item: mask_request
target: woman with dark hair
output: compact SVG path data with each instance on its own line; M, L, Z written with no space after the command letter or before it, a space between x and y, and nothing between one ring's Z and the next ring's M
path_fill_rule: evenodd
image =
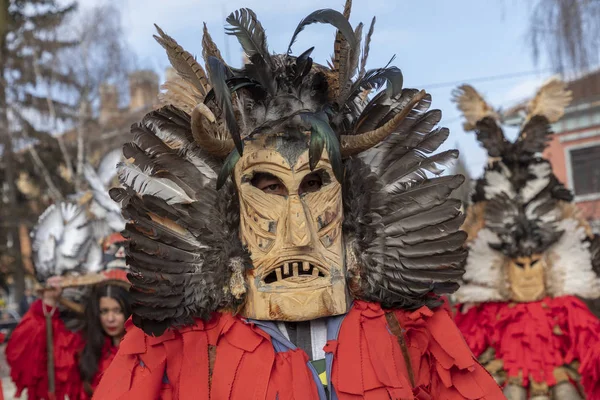
M29 400L55 399L86 400L90 398L103 373L108 367L117 352L119 343L125 332L124 324L131 312L127 288L128 283L110 275L109 279L92 287L84 303L83 328L76 332L70 330L57 307L61 300L61 277L52 277L48 282L53 288L44 292L42 299L35 302L14 331L6 347L6 359L11 368L11 376L17 387L17 395L27 388ZM46 314L51 314L53 343L54 391L50 390L47 357L48 353L47 346Z
M79 357L79 369L85 395L92 397L93 390L98 384L105 369L109 366L117 352L119 343L125 332L124 324L131 314L128 290L122 285L112 284L100 284L93 288L85 310L85 327L83 333L85 345Z
M14 331L6 347L6 359L11 368L11 376L17 388L17 397L26 388L29 400L55 399L86 400L90 398L101 377L117 352L119 343L125 332L124 326L131 313L124 255L124 239L119 233L105 238L102 276L91 274L77 277L65 276L52 276L44 280L45 286L40 299L33 303ZM53 362L48 364L49 353ZM76 288L70 286L85 284Z

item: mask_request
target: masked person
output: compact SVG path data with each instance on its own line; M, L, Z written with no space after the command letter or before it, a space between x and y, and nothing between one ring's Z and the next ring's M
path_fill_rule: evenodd
M544 399L569 400L585 399L600 400L600 322L576 296L591 298L600 296L600 280L594 271L600 266L600 239L592 235L587 222L580 217L571 194L553 175L550 162L541 156L551 134L551 125L562 116L571 96L562 82L554 79L546 83L527 106L525 119L515 143L506 139L500 126L498 115L472 87L464 85L457 90L455 99L466 118L465 128L476 132L478 139L489 154L489 162L482 177L477 182L465 225L469 237L468 244L469 252L463 284L454 297L460 302L456 322L474 353L504 388L504 393L509 400Z
M125 272L117 266L119 253L123 254L122 245L114 252L115 244L122 243L124 239L114 236L109 237L112 247L107 246L109 260L105 260L102 265L98 264L98 249L102 257L102 249L93 247L93 237L83 208L70 203L62 203L52 206L41 216L34 235L34 262L38 279L46 286L41 299L34 302L12 334L6 348L6 358L11 370L11 376L17 388L17 397L27 388L27 399L88 399L115 354L120 340L124 334L124 323L130 314L130 310ZM99 274L91 273L99 267Z
M360 60L362 23L355 29L349 25L350 1L343 14L332 10L317 10L300 23L285 54L273 55L268 49L264 30L253 11L244 8L228 16L228 32L237 36L250 62L240 70L226 66L205 28L203 40L204 67L160 29L158 38L179 76L165 84L163 99L168 105L149 114L132 128L133 142L124 146L120 177L123 188L110 190L113 198L121 203L126 218L133 316L118 353L95 393L95 399L481 399L503 398L496 383L471 354L438 296L456 290L466 253L461 249L466 235L458 230L463 220L460 202L447 198L464 180L462 176L441 176L443 164L457 157L456 150L430 155L449 135L445 128L434 128L442 116L438 110L428 111L432 98L423 91L402 88L402 74L395 66L366 71L365 66L373 25L366 36ZM290 54L296 35L313 22L328 22L338 27L331 69L312 62L311 48L296 57Z

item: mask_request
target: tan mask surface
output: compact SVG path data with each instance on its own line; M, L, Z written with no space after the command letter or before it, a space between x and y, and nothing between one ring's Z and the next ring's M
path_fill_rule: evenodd
M513 259L508 262L507 271L508 280L510 285L511 297L513 301L524 302L536 301L544 297L546 293L544 275L545 261L541 255L534 255L530 257L521 257Z
M251 254L254 268L247 272L246 280L248 285L247 300L241 314L245 317L264 320L299 321L346 313L349 305L345 283L342 226L343 215L341 185L336 181L326 151L314 171L310 171L307 147L305 141L291 142L272 136L268 136L246 143L243 155L236 165L234 176L240 199L240 222L241 240Z

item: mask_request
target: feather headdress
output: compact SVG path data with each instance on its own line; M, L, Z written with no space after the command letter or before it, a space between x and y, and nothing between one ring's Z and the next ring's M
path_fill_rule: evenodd
M102 263L102 249L95 240L92 230L87 220L84 208L72 203L61 202L50 206L42 214L32 234L33 261L38 281L42 283L51 276L57 275L61 276L68 274L82 275L99 271Z
M134 304L133 322L149 333L161 334L166 328L192 323L194 317L209 318L213 311L225 308L236 309L244 300L244 292L231 292L230 280L238 279L252 263L239 238L239 208L236 190L228 178L244 149L244 142L264 134L277 133L285 140L306 140L312 168L326 149L336 177L343 185L347 278L354 297L382 303L386 307L416 308L440 303L437 296L456 291L466 253L462 246L467 234L458 230L464 218L460 201L448 197L464 180L463 176L441 176L445 166L459 156L456 150L433 154L448 136L448 129L436 127L441 118L440 110L430 110L431 96L423 91L403 88L403 76L397 67L366 69L374 21L363 41L361 23L353 29L348 21L352 1L348 0L343 14L333 10L316 10L299 23L284 54L271 54L264 29L253 11L244 8L229 15L227 32L238 39L249 61L240 70L226 65L205 27L202 43L204 66L159 28L156 40L163 46L178 75L163 86L165 107L149 114L132 129L133 141L123 147L125 159L118 172L123 188L110 190L112 198L120 202L128 224L124 234L128 239L127 253ZM309 49L297 56L291 55L295 40L304 28L317 22L333 25L336 29L333 58L327 67L314 63Z
M506 259L544 253L549 259L548 286L551 295L575 294L594 297L600 295L600 279L592 270L592 255L588 248L587 223L580 218L572 201L573 195L558 180L553 173L550 162L541 156L552 133L550 124L556 122L562 115L572 96L564 83L554 78L542 86L534 98L528 103L527 112L516 141L511 142L505 138L498 115L471 86L463 85L454 92L454 99L477 138L488 153L490 160L482 178L478 180L473 198L474 207L470 208L466 226L471 229L469 246L470 252L467 261L464 282L456 296L459 301L483 301L506 300L508 296L503 266Z

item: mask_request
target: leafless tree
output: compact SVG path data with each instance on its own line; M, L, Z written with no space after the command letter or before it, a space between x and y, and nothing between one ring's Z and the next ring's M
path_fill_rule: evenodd
M107 3L83 10L71 22L68 28L72 36L78 41L79 45L64 52L61 57L63 69L77 82L77 89L75 101L79 111L77 126L78 133L75 178L76 189L80 189L82 181L82 171L85 160L85 138L86 126L99 106L100 94L100 86L106 83L121 83L120 87L126 87L122 83L127 81L127 75L132 64L132 54L124 38L119 9L110 3Z
M52 68L52 61L58 52L73 45L71 41L59 39L52 34L68 14L75 10L74 4L60 6L53 0L0 0L0 136L2 147L2 198L1 213L2 229L0 234L13 261L12 271L15 283L15 300L20 301L24 291L24 271L21 259L20 234L19 229L22 215L16 181L17 177L16 159L14 153L17 134L27 129L28 141L38 141L50 145L54 144L52 137L28 120L24 114L33 113L37 119L48 114L47 96L39 93L39 85L47 84L49 80L69 85L69 77L61 74ZM51 103L56 118L68 118L71 114L72 108L57 99ZM42 161L42 168L46 167Z
M600 0L538 0L531 9L529 31L530 45L535 62L539 62L542 55L546 57L556 71L563 73L570 71L578 72L587 70L598 65L600 50Z

